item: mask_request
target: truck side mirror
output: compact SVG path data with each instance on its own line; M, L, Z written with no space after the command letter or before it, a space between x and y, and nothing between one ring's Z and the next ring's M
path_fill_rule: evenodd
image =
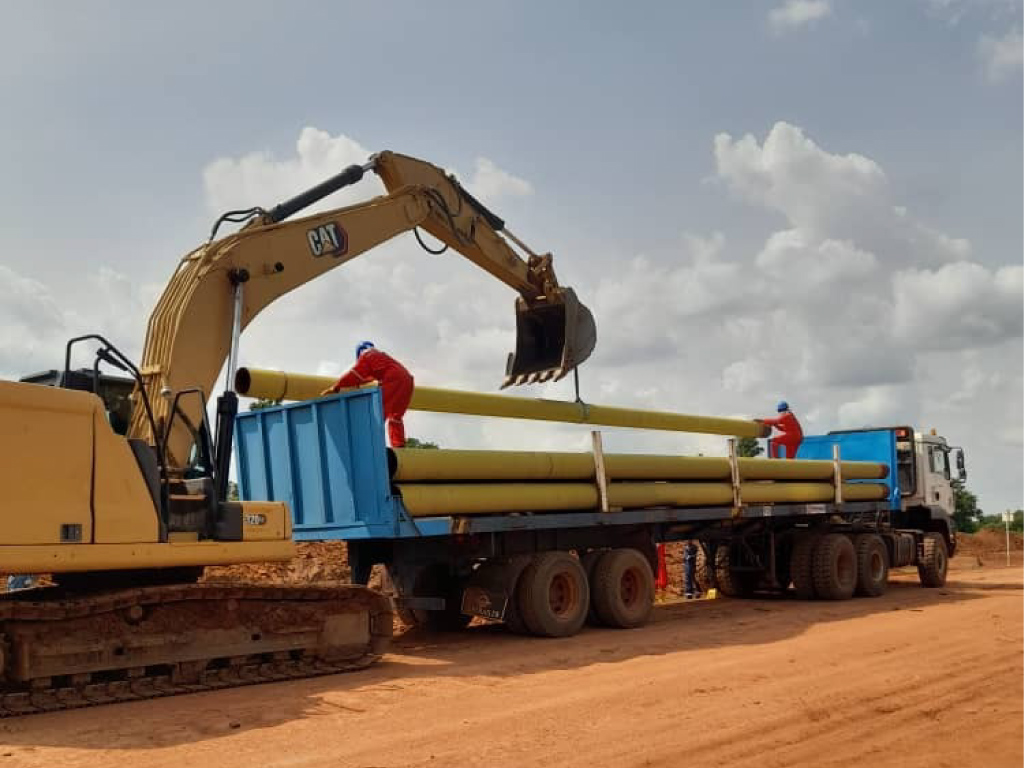
M957 450L956 458L956 462L958 473L958 478L960 482L966 481L967 475L965 464L965 459L963 450L962 448Z

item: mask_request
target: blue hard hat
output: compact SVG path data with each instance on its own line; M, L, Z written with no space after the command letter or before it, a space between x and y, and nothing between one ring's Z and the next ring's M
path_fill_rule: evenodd
M355 351L356 358L358 359L362 352L370 348L374 348L375 345L370 341L364 340L357 345Z
M780 412L789 411L789 406L786 401L780 401L777 406L777 411Z

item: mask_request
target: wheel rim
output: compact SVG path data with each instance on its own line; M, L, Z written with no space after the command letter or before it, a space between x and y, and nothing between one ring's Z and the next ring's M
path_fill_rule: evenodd
M640 577L635 568L628 568L624 572L620 581L620 599L625 606L631 607L637 603L640 597L641 588L640 585Z
M872 580L879 583L884 577L884 562L880 553L876 551L872 553L870 561L869 568Z
M578 602L578 591L576 582L565 572L554 575L549 586L549 607L554 615L562 618L571 613Z

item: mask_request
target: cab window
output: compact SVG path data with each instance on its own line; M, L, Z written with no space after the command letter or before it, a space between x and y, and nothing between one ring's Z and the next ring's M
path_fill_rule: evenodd
M930 448L930 455L931 471L949 478L948 459L946 452L939 448Z

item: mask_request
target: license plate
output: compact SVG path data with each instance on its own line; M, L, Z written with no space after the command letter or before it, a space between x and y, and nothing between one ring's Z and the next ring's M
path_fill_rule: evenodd
M504 620L509 597L503 593L490 591L479 587L468 587L463 594L461 609L463 614L496 620Z

